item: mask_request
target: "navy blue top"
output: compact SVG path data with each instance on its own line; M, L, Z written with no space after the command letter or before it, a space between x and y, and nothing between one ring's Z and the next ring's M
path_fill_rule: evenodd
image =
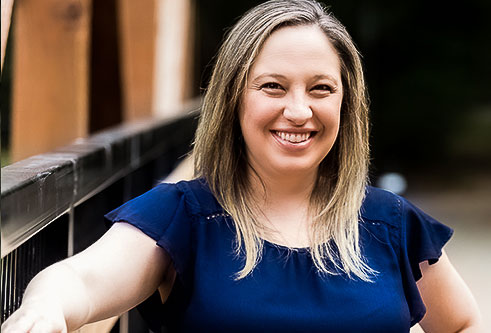
M369 266L379 272L370 283L340 275L322 275L317 272L307 248L291 249L265 241L262 259L250 275L236 282L233 277L244 265L243 258L234 256L235 231L230 219L218 203L202 179L172 184L160 184L148 192L128 202L105 216L111 222L124 221L133 225L155 240L157 245L165 249L172 259L178 276L174 289L169 299L172 314L159 313L175 331L257 332L408 332L410 327L422 319L426 310L415 283L421 276L419 263L426 260L433 264L441 255L441 250L452 234L452 230L430 217L401 197L386 191L369 186L360 214L360 243L363 255Z

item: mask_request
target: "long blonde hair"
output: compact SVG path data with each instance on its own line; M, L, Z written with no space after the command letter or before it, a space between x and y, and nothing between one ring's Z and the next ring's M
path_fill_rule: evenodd
M327 274L337 274L341 272L368 281L373 272L364 262L359 245L358 221L360 208L365 195L369 158L369 145L368 104L360 56L351 38L342 24L317 2L309 0L273 0L261 4L247 12L229 32L220 49L204 101L194 144L195 174L205 179L220 204L232 217L236 231L236 255L245 255L245 265L235 276L240 279L248 275L262 257L263 241L260 236L264 228L257 220L247 174L247 158L238 117L238 110L249 71L266 39L277 29L287 26L312 25L318 26L326 35L336 50L341 61L341 74L344 94L341 109L341 123L338 138L328 155L321 163L310 201L310 210L316 213L310 229L310 253L319 272ZM328 262L334 267L329 269Z

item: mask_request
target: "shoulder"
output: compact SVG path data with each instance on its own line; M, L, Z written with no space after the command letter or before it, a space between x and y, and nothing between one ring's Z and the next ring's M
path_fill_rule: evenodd
M428 215L421 210L406 199L390 191L371 186L367 186L365 198L360 210L360 215L363 220L381 222L398 228L403 227L407 222L413 218L418 218L424 220L432 219Z
M190 214L199 216L216 214L217 213L223 212L223 210L217 201L206 181L202 177L188 181L181 181L177 183L162 183L158 186L163 190L178 193L184 197L188 210Z
M400 226L404 207L405 209L405 200L401 197L389 191L374 187L368 186L366 190L366 194L360 210L360 215L363 220L382 222L396 227Z
M449 238L452 233L451 229L430 216L406 199L389 191L369 186L368 185L365 199L360 210L361 221L381 222L401 230L403 234L413 234L420 238L422 234L429 233L437 235L441 234L443 238ZM434 238L437 236L429 236Z

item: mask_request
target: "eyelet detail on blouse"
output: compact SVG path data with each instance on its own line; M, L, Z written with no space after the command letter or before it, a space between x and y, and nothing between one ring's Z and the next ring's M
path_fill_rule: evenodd
M231 216L227 213L216 213L218 214L214 214L206 216L206 220L209 220L214 219L218 217L229 217Z

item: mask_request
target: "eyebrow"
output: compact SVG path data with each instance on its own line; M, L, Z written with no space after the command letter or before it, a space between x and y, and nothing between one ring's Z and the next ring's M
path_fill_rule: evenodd
M338 83L338 81L334 76L327 74L319 74L314 76L314 80L325 79L327 79L335 83Z
M275 73L263 73L253 79L252 82L255 82L265 77L270 77L278 79L285 79L287 78L283 75Z
M253 79L252 82L256 82L264 78L265 77L270 77L278 79L286 79L286 76L282 75L283 74L271 73L263 73ZM339 84L338 80L334 77L332 75L326 74L316 74L318 75L314 75L313 80L327 79L336 84Z

